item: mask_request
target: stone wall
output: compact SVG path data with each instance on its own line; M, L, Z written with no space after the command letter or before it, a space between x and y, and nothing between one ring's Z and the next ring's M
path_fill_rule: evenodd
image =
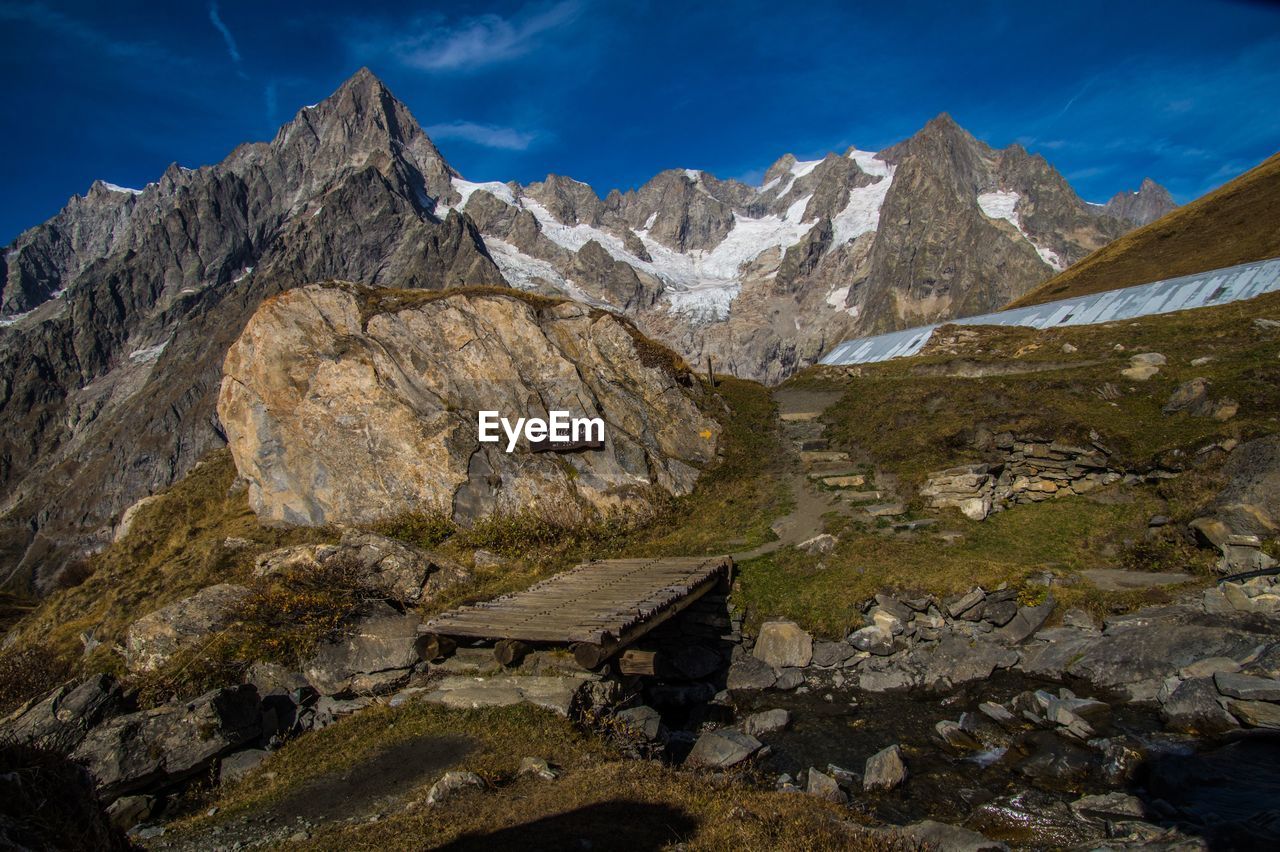
M931 474L920 492L929 508L957 508L970 519L981 520L990 514L1012 505L1038 502L1058 496L1083 494L1121 480L1125 474L1109 466L1109 450L1096 440L1084 448L1033 436L1016 436L1005 431L992 438L992 448L1004 457L1000 461L960 466Z

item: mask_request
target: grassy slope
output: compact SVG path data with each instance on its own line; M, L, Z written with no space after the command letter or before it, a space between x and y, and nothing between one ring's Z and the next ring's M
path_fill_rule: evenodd
M914 495L928 472L984 459L973 443L980 426L1082 442L1095 429L1124 466L1143 466L1156 458L1173 465L1195 458L1195 450L1227 438L1241 440L1280 429L1280 333L1253 325L1253 317L1280 319L1280 294L1243 303L1146 319L1138 322L1040 332L1024 329L985 329L956 355L941 353L852 369L812 369L792 381L803 386L844 388L844 396L826 415L833 446L873 460L881 472L897 479L904 496ZM861 625L860 604L879 591L955 593L981 582L987 589L1006 581L1017 586L1029 575L1049 568L1062 577L1089 568L1129 567L1150 570L1203 570L1207 555L1170 542L1146 543L1146 520L1157 513L1189 521L1203 500L1220 486L1212 461L1159 485L1127 488L1124 503L1104 504L1085 498L1067 498L1016 508L976 524L953 512L943 516L946 528L964 534L960 543L947 547L928 533L911 538L887 535L872 527L834 527L842 539L835 553L818 559L789 549L747 564L740 570L742 598L756 618L785 614L831 637ZM1237 399L1240 413L1226 423L1185 414L1163 415L1160 410L1177 385L1199 375L1211 380L1211 396ZM1119 376L1133 352L1165 353L1169 363L1147 382L1132 382ZM1097 609L1132 606L1144 596L1096 594L1082 584L1058 598ZM1047 372L974 378L941 375L959 366L1030 367L1038 365L1063 367ZM1094 391L1110 383L1121 396L1107 401ZM1190 360L1206 356L1215 360L1194 368ZM1061 345L1070 342L1079 351L1064 355Z
M404 802L379 810L387 815L375 823L334 824L317 829L304 848L363 850L414 848L484 848L564 849L566 836L591 839L595 848L616 848L619 822L627 822L628 847L653 848L681 842L693 849L904 849L882 837L864 836L847 823L849 812L814 797L761 791L701 775L669 769L655 761L624 761L605 740L547 712L524 706L461 712L411 702L396 708L378 706L347 718L326 729L294 741L270 756L252 775L190 810L197 814L171 831L172 838L198 841L203 831L244 813L266 808L312 783L321 783L376 755L421 738L463 736L477 745L451 768L477 772L489 787L438 808L422 805L436 773L403 788ZM517 778L516 771L522 756L541 756L564 771L556 782ZM206 805L218 806L211 816Z
M1022 307L1280 256L1280 229L1277 225L1276 212L1280 207L1280 153L1224 186L1142 228L1125 235L1078 262L1034 290L1005 307Z

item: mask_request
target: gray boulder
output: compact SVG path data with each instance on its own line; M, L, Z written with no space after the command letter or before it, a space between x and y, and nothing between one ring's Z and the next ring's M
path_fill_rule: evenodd
M790 712L784 709L772 709L749 715L743 720L742 725L744 732L754 737L775 732L784 729L790 722Z
M624 729L633 735L652 742L661 742L666 740L667 732L660 713L652 707L642 705L637 707L630 708L617 712L614 718Z
M1224 695L1243 700L1280 702L1280 679L1257 677L1245 674L1225 672L1216 672L1213 677L1218 690Z
M1037 632L1044 624L1052 612L1055 605L1054 599L1050 596L1041 604L1034 606L1022 606L1017 609L1017 614L994 634L1002 640L1010 644L1021 644Z
M208 587L187 598L172 603L137 620L127 629L125 641L125 662L128 669L135 673L156 671L180 651L205 641L214 633L230 625L238 608L251 594L248 588L235 584L225 583Z
M866 762L863 777L863 786L866 791L891 789L903 783L907 777L907 769L899 746L895 744L887 747L869 758Z
M175 702L152 709L114 717L93 729L73 752L72 757L83 762L96 778L100 795L107 801L128 793L143 792L177 782L209 769L219 757L258 737L261 732L258 692L248 684L211 691L189 702Z
M752 655L775 668L800 667L809 665L813 651L813 638L794 622L786 619L762 623Z
M1234 717L1224 709L1220 702L1218 691L1212 678L1194 678L1181 682L1162 703L1162 714L1169 729L1182 732L1206 735L1220 734L1238 727Z
M810 665L823 668L831 668L839 666L854 655L857 650L846 642L835 642L816 640L813 645L812 657Z
M1228 709L1235 718L1248 727L1272 729L1280 729L1280 705L1271 702L1243 700L1229 700L1227 704Z
M247 749L230 755L222 759L219 769L219 783L223 785L235 784L249 774L269 756L271 752L261 749Z
M753 736L731 728L723 728L718 730L703 733L698 739L686 759L686 763L691 766L718 769L728 768L747 760L762 748L762 743Z
M113 677L106 673L87 678L77 684L64 684L43 697L20 708L0 723L0 739L21 744L43 744L65 753L74 750L93 727L110 715L120 710L123 704L122 691Z
M809 767L806 792L811 795L839 804L846 804L849 798L840 787L836 779L813 767Z
M956 826L930 820L925 820L900 828L898 833L916 841L926 848L941 850L948 852L1004 852L1009 848L1003 843L991 840L979 833Z
M1280 530L1280 435L1270 435L1240 445L1231 453L1221 471L1229 483L1214 499L1204 514L1222 522L1231 533L1272 537Z
M726 686L730 691L739 691L760 690L772 687L777 679L777 674L773 667L767 663L753 656L743 655L734 660L728 672Z
M848 643L857 650L880 656L888 656L896 650L893 635L876 626L869 626L857 630L848 637Z
M419 620L416 615L400 613L382 604L356 623L341 639L321 645L304 667L305 678L323 695L340 696L368 693L379 694L393 691L407 680L412 667L421 661L422 640L417 631Z

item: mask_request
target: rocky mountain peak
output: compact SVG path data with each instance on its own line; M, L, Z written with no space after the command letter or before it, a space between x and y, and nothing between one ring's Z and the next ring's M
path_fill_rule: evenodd
M1145 225L1172 211L1177 206L1167 189L1147 176L1142 182L1138 190L1130 192L1121 192L1112 197L1104 206L1106 212L1118 218L1127 219L1139 225Z

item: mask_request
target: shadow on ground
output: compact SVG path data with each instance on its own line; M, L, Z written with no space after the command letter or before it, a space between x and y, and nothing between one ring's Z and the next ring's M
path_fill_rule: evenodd
M518 849L530 852L573 849L608 850L627 850L637 852L666 848L691 835L697 826L697 821L682 809L670 805L618 800L594 804L571 811L500 830L467 834L441 848L452 852Z

